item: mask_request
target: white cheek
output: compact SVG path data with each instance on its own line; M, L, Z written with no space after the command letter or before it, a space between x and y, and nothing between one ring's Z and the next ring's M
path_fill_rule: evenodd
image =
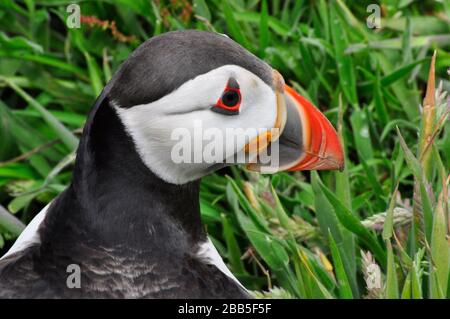
M175 163L171 156L171 152L177 141L172 138L172 133L177 129L183 128L190 132L192 138L195 134L195 126L200 123L202 131L213 129L223 132L221 136L224 155L237 153L243 149L247 141L252 139L266 130L273 128L276 120L276 98L272 89L253 74L246 70L236 66L224 66L187 82L174 92L154 102L125 109L113 104L127 131L132 137L138 152L144 163L159 177L169 182L179 184L199 178L208 173L210 164L204 162L196 163ZM242 101L239 115L225 115L214 112L210 109L221 95L230 76L235 77L239 84L242 95ZM240 133L236 129L245 130L247 140L238 137ZM200 143L203 147L211 141L203 139ZM193 156L196 151L193 144L190 150ZM226 138L233 138L234 143L227 143Z

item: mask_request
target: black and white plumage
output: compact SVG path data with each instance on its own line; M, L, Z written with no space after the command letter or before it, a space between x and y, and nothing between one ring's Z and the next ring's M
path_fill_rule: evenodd
M245 298L249 296L244 287L232 276L207 236L201 224L199 209L199 178L223 166L222 164L176 164L167 159L171 150L170 131L180 125L190 125L194 118L219 128L238 126L272 128L279 117L277 94L281 94L280 79L268 65L248 52L226 36L201 31L177 31L152 38L139 47L120 68L98 98L87 120L78 149L72 184L34 219L7 254L0 259L0 297L5 298ZM211 112L210 107L217 100L230 77L236 78L242 92L242 111L237 117ZM67 288L67 267L70 263L81 267L81 288ZM295 108L295 101L286 97L288 107ZM305 119L300 116L295 120L287 120L298 124ZM296 146L302 147L301 136L297 136ZM301 158L300 152L295 158L297 165Z

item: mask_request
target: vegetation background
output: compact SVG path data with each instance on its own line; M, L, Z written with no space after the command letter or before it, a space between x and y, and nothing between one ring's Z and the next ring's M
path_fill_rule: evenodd
M384 1L238 0L149 1L145 0L66 1L58 0L1 0L0 6L0 247L4 254L29 220L70 183L75 150L83 123L96 97L119 65L144 40L168 30L190 28L225 33L281 72L287 81L322 110L338 129L346 150L346 168L344 172L280 173L273 176L262 176L237 167L203 178L200 198L203 221L216 246L231 270L257 297L304 298L446 298L450 296L449 271L449 203L450 125L448 121L450 78L447 70L450 64L450 1L388 0ZM81 29L66 28L67 5L78 2L81 9ZM370 29L366 23L378 9L381 14L381 29ZM435 51L437 60L430 59Z

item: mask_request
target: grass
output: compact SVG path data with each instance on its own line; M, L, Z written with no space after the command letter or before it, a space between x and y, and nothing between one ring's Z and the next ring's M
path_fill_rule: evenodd
M450 64L450 5L448 1L382 1L381 30L368 29L366 22L368 1L275 1L257 0L131 1L79 1L83 17L82 29L67 29L65 25L67 1L34 0L16 1L6 0L0 3L0 203L10 212L0 209L0 245L4 252L34 215L69 184L73 167L74 153L85 118L97 95L123 60L145 39L168 30L193 28L225 33L280 71L288 82L323 111L337 128L346 148L346 169L342 172L281 173L271 176L258 175L236 167L204 178L201 185L201 208L203 221L213 241L233 273L260 298L446 298L450 296L449 213L450 124L448 120L450 79L447 69Z

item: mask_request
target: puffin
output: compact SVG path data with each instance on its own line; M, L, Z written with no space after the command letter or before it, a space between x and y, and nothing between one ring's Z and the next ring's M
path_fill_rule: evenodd
M140 45L121 65L96 100L87 118L77 150L71 184L35 217L0 261L0 298L251 298L250 293L232 274L207 235L200 218L199 187L201 178L224 167L243 163L229 160L234 155L251 152L252 163L244 163L248 169L268 173L303 170L342 169L344 164L343 150L337 133L325 116L310 102L286 84L280 73L225 35L208 31L184 30L165 33L151 38ZM197 155L203 147L191 147L186 150L196 160L174 161L174 151L181 140L174 138L173 132L180 128L193 133L199 125L220 134L210 136L227 136L226 130L259 128L231 146L219 146L212 160ZM258 159L258 153L266 152L277 143L277 159L268 164Z

